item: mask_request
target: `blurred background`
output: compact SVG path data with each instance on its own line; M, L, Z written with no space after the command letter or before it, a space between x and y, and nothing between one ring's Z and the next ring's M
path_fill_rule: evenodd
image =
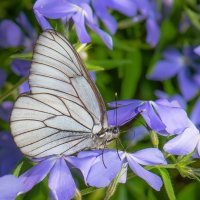
M89 71L94 71L93 76L105 102L115 101L116 91L118 100L129 99L152 100L159 98L173 98L178 100L183 108L186 109L189 115L198 101L200 84L200 51L197 50L200 43L200 1L194 0L149 0L141 2L135 15L131 16L124 11L112 8L108 6L108 11L115 19L117 24L117 28L116 32L110 33L113 41L113 50L109 49L94 31L87 29L93 41L81 50L80 54ZM15 145L10 135L9 118L12 109L13 103L20 93L28 91L27 79L32 55L32 50L37 37L42 31L33 11L34 0L1 0L0 3L0 176L7 174L12 172L23 157ZM135 177L128 180L126 184L119 184L117 191L111 199L116 200L144 200L169 199L164 189L159 192L155 191L139 178ZM178 200L195 200L200 199L200 185L197 181L182 177L176 170L170 170L173 186ZM138 128L124 127L121 136L122 143L126 146L129 144L129 150L132 151L152 146L149 138L146 134L146 129L139 127L143 123L139 120L130 125ZM81 46L73 26L70 21L66 23L61 20L50 19L49 21L54 28L64 34L77 48ZM31 191L23 196L16 198L25 200L32 199L38 200L49 199L49 197L46 179ZM94 200L104 199L105 193L105 189L99 189L83 196L83 199ZM99 26L105 31L109 33L108 28L99 19ZM24 166L21 172L24 171L32 165L31 161L26 160L26 166ZM77 185L84 190L85 186L81 181L77 179ZM160 143L160 147L165 142L162 137Z

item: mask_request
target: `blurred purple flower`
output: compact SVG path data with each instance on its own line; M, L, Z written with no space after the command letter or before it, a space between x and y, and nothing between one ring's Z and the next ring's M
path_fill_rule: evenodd
M36 36L37 36L35 31L30 23L24 14L22 11L16 19L17 24L14 22L10 20L3 20L0 25L0 47L4 48L15 47L23 47L23 53L27 53L32 51L34 40L35 42ZM27 76L31 62L26 60L18 59L14 59L11 64L11 67L14 72L18 75L23 76Z
M14 142L12 137L10 133L6 132L0 132L0 176L2 176L6 174L11 173L14 168L15 168L17 164L20 160L22 158L22 154L21 153Z
M109 110L108 113L108 120L109 124L114 126L118 125L120 126L126 123L132 119L139 114L143 117L147 124L149 128L153 130L162 135L168 135L179 134L183 132L184 130L190 126L189 120L185 111L180 107L178 103L174 102L169 102L168 100L164 99L159 99L161 100L151 101L129 100L125 100L114 102L107 104L111 107L115 108L117 103L117 113L115 109L113 110ZM117 119L116 116L116 112L117 114Z
M0 105L0 119L6 122L9 122L11 113L13 106L13 102L7 101L6 101L1 104Z
M133 16L133 21L136 22L143 20L146 20L146 29L147 33L146 40L152 47L156 46L160 38L160 29L157 21L158 21L159 16L157 11L156 9L156 5L155 1L147 0L135 0L134 3L135 1L138 11L139 9L140 14L134 17Z
M114 35L117 29L117 22L115 19L108 11L109 8L113 10L116 10L121 13L129 17L133 17L136 13L137 9L136 8L136 3L132 0L125 0L121 1L113 0L92 0L92 5L95 11L95 13L102 21L109 31Z
M190 125L183 133L167 142L164 146L164 150L169 153L171 154L180 155L186 155L196 150L195 153L195 157L200 157L200 120L199 116L200 110L200 99L198 99L191 113L191 118Z
M180 53L177 49L173 48L170 48L163 52L163 58L165 58L161 60L156 63L153 72L147 77L150 78L148 79L161 81L166 80L173 77L177 74L179 87L181 91L181 92L186 100L190 100L198 93L200 86L200 69L199 71L200 66L197 62L198 58L193 52L191 48L184 48L183 53Z
M135 174L144 180L153 188L158 191L159 191L162 186L162 181L160 177L144 169L141 165L152 165L150 166L159 165L163 165L167 164L162 153L157 149L153 148L149 148L138 151L134 153L130 153L119 151L118 154L116 150L104 150L102 159L102 151L100 150L80 152L78 155L79 158L91 160L90 165L87 165L87 168L79 161L73 164L82 171L85 180L87 184L91 186L100 187L104 187L108 186L115 177L119 174L121 169L123 172L120 178L121 183L126 183L126 177L128 165Z
M144 138L148 133L149 135L149 130L147 130L147 128L143 126L139 126L132 128L127 131L129 132L125 135L125 139L129 142L129 145L133 145L132 146L136 144L143 139L144 139Z
M91 39L87 32L85 25L87 25L91 29L98 34L107 46L111 49L112 49L112 39L109 34L108 34L99 28L93 15L93 12L87 0L80 1L76 0L69 0L65 1L59 0L37 0L33 7L34 11L34 12L39 23L41 25L43 29L51 29L51 25L49 23L46 19L46 18L53 19L66 19L68 20L72 19L75 25L76 31L77 34L81 43L87 43L91 41Z
M1 69L0 70L0 90L2 88L7 78L7 75L5 71Z

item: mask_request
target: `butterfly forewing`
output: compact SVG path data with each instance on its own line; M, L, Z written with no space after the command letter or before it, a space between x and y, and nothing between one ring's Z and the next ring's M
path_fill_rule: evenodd
M11 131L17 144L23 153L30 157L42 157L57 154L64 154L69 155L89 147L93 144L92 136L95 125L95 129L107 128L107 117L103 100L95 85L90 78L81 60L76 52L67 40L57 32L50 30L41 34L36 44L33 55L33 59L30 71L29 81L30 87L30 94L24 94L19 97L16 102L11 117Z

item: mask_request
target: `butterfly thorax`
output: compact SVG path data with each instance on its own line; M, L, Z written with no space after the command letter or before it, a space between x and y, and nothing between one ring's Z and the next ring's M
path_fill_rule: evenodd
M91 148L105 148L105 145L112 141L113 140L117 138L118 138L120 132L118 127L114 126L111 126L105 129L102 129L99 133L95 134L92 135L94 144L93 145L95 146Z

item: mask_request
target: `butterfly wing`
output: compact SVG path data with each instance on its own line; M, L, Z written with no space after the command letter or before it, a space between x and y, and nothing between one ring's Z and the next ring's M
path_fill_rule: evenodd
M79 56L67 40L57 32L50 30L42 33L37 41L33 55L33 59L30 71L29 81L30 87L30 94L24 94L17 99L11 117L11 131L17 144L20 148L22 152L28 156L35 157L42 157L57 154L65 154L69 155L77 152L81 150L92 146L92 135L107 127L107 117L104 103L100 94L94 83L90 78Z

